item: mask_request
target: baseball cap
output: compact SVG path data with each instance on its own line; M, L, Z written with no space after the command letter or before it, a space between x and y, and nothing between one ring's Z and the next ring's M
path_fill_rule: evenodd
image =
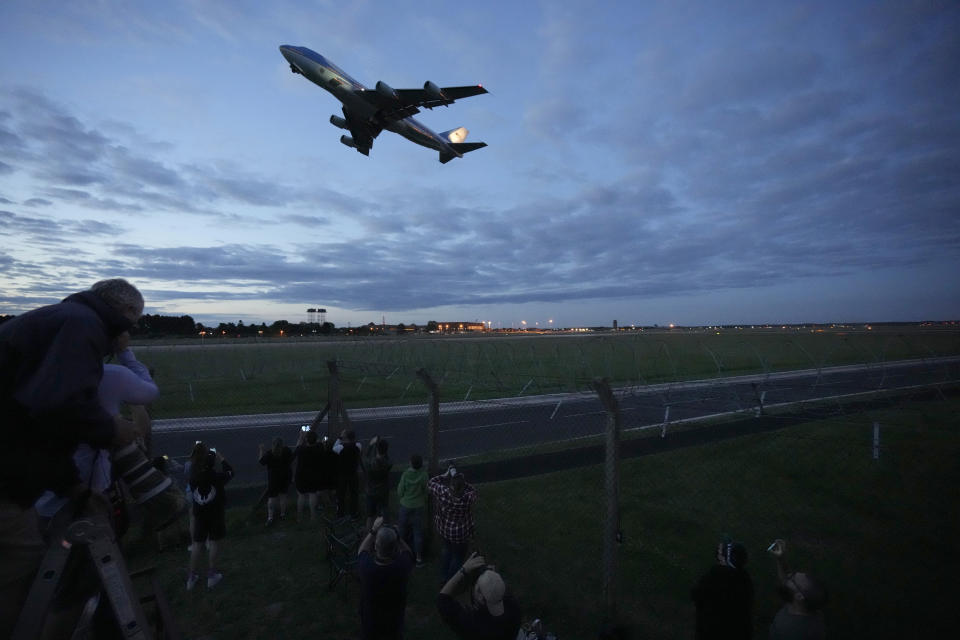
M476 582L476 586L483 598L489 613L494 616L499 616L504 614L504 606L503 601L505 590L505 584L500 575L490 569L482 573L478 578Z

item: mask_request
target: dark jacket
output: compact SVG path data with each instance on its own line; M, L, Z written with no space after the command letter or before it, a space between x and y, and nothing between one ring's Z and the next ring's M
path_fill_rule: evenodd
M194 471L192 468L189 482L192 489L192 508L195 516L206 511L224 511L226 504L225 485L234 477L234 471L231 465L225 460L221 460L221 472L215 469L216 457L211 453L209 458L202 469Z
M389 493L389 476L392 466L392 462L388 456L382 456L376 455L376 446L368 446L364 468L366 480L366 494L369 496L387 496Z
M0 497L11 499L24 507L30 506L47 489L60 493L78 482L72 455L78 443L85 442L98 449L109 445L116 433L113 418L99 404L97 391L103 372L103 359L110 351L112 339L132 326L127 318L90 291L70 295L61 303L33 310L0 324Z
M504 613L496 617L492 616L485 607L476 608L462 605L453 597L444 593L438 594L437 604L441 617L448 627L462 640L515 640L521 624L521 612L518 604L508 591L503 598Z
M691 591L691 597L696 607L696 639L701 640L717 639L730 640L748 640L752 637L753 623L753 587L751 578L745 570L727 566L713 565L707 573L703 575Z

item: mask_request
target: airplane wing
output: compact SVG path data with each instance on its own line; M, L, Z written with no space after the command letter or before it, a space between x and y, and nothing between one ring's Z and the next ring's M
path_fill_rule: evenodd
M390 120L399 120L419 113L421 107L429 109L439 106L453 104L456 100L489 92L485 88L479 85L440 88L427 81L422 89L393 89L382 83L378 83L378 89L364 91L361 95L368 102L381 110L381 117ZM379 87L384 87L382 92Z
M343 111L346 121L348 130L350 131L354 144L358 151L367 155L375 139L383 129L372 125L368 122L354 117L345 107Z

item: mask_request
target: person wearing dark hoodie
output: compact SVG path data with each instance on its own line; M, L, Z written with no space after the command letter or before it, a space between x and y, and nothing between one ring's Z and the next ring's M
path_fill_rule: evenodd
M186 585L186 590L193 590L200 577L198 571L204 545L208 552L207 588L211 589L223 579L223 573L217 569L217 562L221 541L226 535L225 516L226 498L225 485L232 479L234 472L232 467L215 448L208 448L203 444L195 449L192 458L189 484L192 489L192 507L195 523L193 532L189 569ZM220 462L220 471L215 467Z
M427 473L423 466L422 456L415 454L411 458L409 468L404 471L400 478L397 490L399 505L399 515L398 526L401 537L405 540L412 540L412 547L415 553L416 565L423 566L423 534L427 497Z
M748 560L747 550L742 543L725 541L718 544L715 563L700 579L691 591L691 596L696 608L696 639L701 640L713 639L736 640L748 640L752 637L753 625L752 617L754 593L752 581L745 568Z
M293 476L292 469L293 453L289 447L285 446L281 437L275 437L270 450L266 450L263 444L259 444L259 463L266 467L268 480L267 487L267 511L268 515L266 525L271 526L275 521L275 513L279 508L279 519L284 520L286 516L287 495Z
M389 476L392 464L388 454L389 448L388 441L376 435L369 442L364 459L363 470L366 482L366 502L367 524L368 530L372 525L376 517L388 518L389 504Z
M131 442L137 434L133 422L111 415L100 403L97 392L103 373L103 359L111 352L113 340L136 324L143 312L143 297L135 287L121 278L97 281L89 290L70 295L60 303L35 309L0 324L0 461L0 555L4 569L0 574L0 637L9 637L44 552L33 504L47 489L58 495L80 495L83 490L72 456L81 442L98 449Z

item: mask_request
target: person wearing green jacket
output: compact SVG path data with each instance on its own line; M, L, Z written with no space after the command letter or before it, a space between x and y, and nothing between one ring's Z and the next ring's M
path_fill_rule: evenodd
M399 503L399 530L403 539L409 539L411 532L417 567L423 565L423 532L427 495L427 473L423 466L423 461L421 455L415 454L411 456L410 467L403 472L398 485L397 492Z

